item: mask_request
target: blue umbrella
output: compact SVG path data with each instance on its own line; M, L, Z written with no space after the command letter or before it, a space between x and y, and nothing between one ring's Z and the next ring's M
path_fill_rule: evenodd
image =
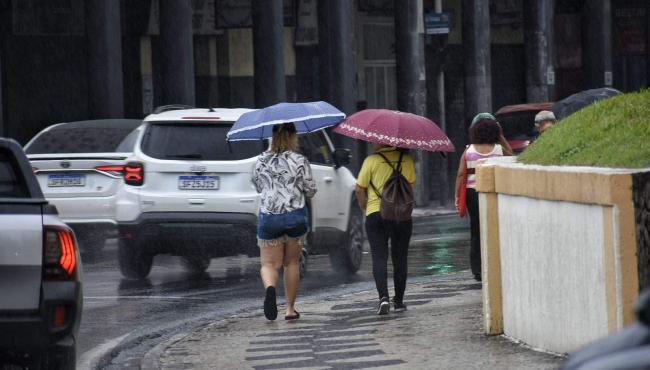
M336 125L346 118L345 114L330 104L322 101L315 102L293 103L280 103L268 107L243 114L234 124L227 134L227 141L256 140L271 138L273 126L289 122L293 122L298 134L312 132Z

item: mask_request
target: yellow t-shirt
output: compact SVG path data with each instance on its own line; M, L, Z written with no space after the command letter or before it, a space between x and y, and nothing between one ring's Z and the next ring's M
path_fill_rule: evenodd
M367 194L368 198L366 212L366 216L379 211L381 199L376 195L382 193L384 185L392 173L393 170L379 154L372 154L365 159L362 166L357 179L357 185L367 189ZM416 181L415 169L413 160L410 155L405 153L402 158L401 171L402 175L412 184ZM401 153L394 148L383 148L379 150L390 162L394 168L397 164ZM371 180L377 191L369 185Z

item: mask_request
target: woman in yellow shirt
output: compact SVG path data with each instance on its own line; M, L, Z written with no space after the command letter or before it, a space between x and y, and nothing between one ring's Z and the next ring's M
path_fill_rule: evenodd
M393 300L395 311L405 311L406 307L403 302L408 270L408 249L412 232L412 221L394 221L384 220L380 214L380 206L381 200L378 194L382 193L383 187L393 172L393 169L401 165L401 173L413 187L416 180L415 167L412 157L405 150L378 144L373 144L374 153L365 159L357 179L356 194L360 208L365 210L366 218L365 227L371 249L373 264L373 273L379 297L378 314L387 314L390 309L390 304L387 281L388 242L391 241L391 255L394 271L395 294Z

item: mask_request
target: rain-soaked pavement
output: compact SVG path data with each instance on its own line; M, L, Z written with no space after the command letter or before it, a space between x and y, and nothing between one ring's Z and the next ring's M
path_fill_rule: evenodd
M242 256L213 259L207 272L197 276L185 272L176 257L157 256L150 277L142 282L122 279L116 260L116 245L110 240L98 257L84 259L84 309L78 344L79 369L95 367L110 369L138 368L142 356L160 342L178 333L203 323L224 318L252 307L260 306L263 293L259 279L259 259ZM468 269L469 233L467 223L454 214L421 217L414 220L414 234L409 252L409 276L417 276L446 274ZM327 255L309 256L308 274L301 282L299 297L339 294L373 288L370 252L365 252L362 269L356 274L349 276L332 271Z

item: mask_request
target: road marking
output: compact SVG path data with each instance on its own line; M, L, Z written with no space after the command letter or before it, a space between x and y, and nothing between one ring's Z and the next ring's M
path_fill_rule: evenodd
M88 370L95 369L97 366L99 361L104 355L112 350L131 333L128 333L121 336L108 341L85 352L80 358L77 365L78 369Z
M149 299L166 300L164 299L173 300L206 300L209 298L198 298L182 296L84 296L84 299L96 299L100 300L105 299L105 300L128 299Z

